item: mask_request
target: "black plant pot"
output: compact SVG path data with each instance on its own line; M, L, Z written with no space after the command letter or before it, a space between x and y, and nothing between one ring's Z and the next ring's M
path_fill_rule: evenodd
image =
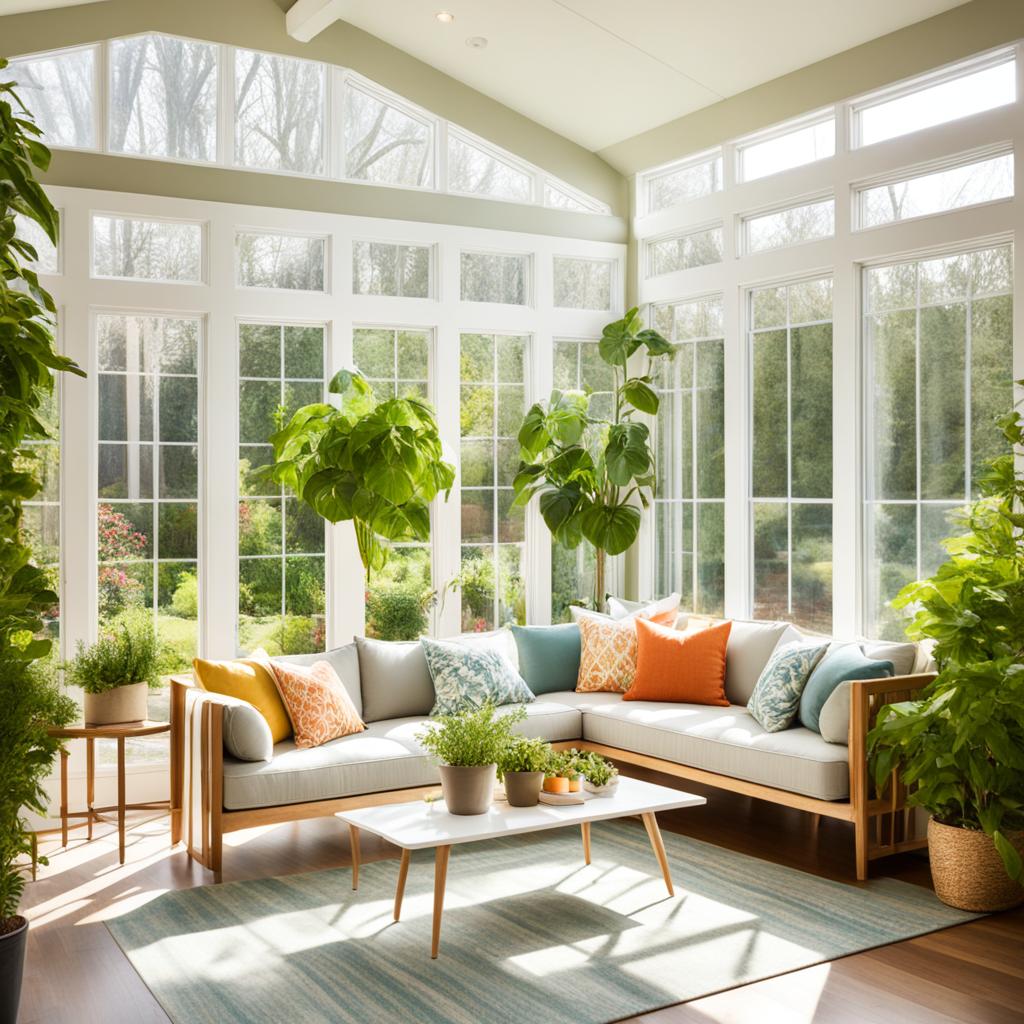
M0 921L0 928L11 927L11 931L0 931L0 1024L16 1024L19 1006L27 937L28 923L25 918L18 916Z

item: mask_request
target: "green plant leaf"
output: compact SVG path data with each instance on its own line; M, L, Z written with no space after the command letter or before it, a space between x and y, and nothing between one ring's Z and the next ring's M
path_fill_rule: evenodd
M606 551L611 555L621 554L632 546L638 535L641 519L639 510L632 506L624 504L620 505L597 505L582 512L580 517L583 534L594 546Z
M641 412L653 415L657 413L659 406L659 397L651 386L648 378L631 378L626 380L621 389L623 398Z

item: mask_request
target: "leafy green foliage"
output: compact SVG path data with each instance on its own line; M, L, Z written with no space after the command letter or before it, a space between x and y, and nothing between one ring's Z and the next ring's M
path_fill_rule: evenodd
M53 373L67 370L84 375L72 361L59 355L54 348L54 303L26 262L38 258L34 247L16 234L16 214L34 220L55 244L58 236L59 216L33 175L49 166L50 152L39 140L41 133L7 81L0 81L0 780L0 920L16 915L25 880L17 860L31 850L23 807L47 815L47 799L42 785L60 745L47 734L47 726L68 724L78 714L74 703L62 694L53 673L33 664L50 653L51 640L42 636L44 614L58 602L44 571L34 566L22 532L22 504L40 490L33 453L24 443L49 436L41 413L53 388ZM0 72L8 63L0 58Z
M427 751L443 763L452 766L479 766L500 763L504 753L513 739L513 726L527 716L521 707L495 718L496 708L488 703L480 707L452 715L440 716L417 735L417 739Z
M550 744L539 738L531 738L514 735L498 760L499 773L503 774L509 772L535 772L544 771L551 754Z
M152 689L160 686L159 671L162 653L151 613L147 610L139 608L127 610L105 627L94 644L87 646L80 641L77 646L76 656L64 666L68 682L91 694L103 693L122 686L145 681Z
M535 403L526 414L518 436L522 459L514 483L516 505L524 505L537 494L541 515L556 541L570 550L587 541L596 549L595 606L603 602L605 557L627 551L637 538L642 518L636 502L646 507L654 488L654 462L648 425L634 415L656 415L660 402L653 385L653 370L659 360L673 357L675 348L656 330L645 328L638 309L633 307L622 319L606 325L598 347L601 358L613 371L613 415L609 421L590 416L588 395L578 391L553 391L548 403ZM641 349L646 358L647 373L631 377L629 364Z
M618 769L609 761L595 752L590 752L580 755L579 767L581 772L591 784L598 787L607 785L618 776Z
M1014 467L1024 445L1024 423L1016 410L999 421L1011 451L992 460L980 485L981 497L955 515L960 532L943 543L950 557L931 578L907 585L893 602L894 607L917 609L906 633L914 640L932 639L939 673L917 701L883 706L869 740L875 782L882 788L894 767L911 790L909 800L946 824L983 831L992 837L1010 876L1024 882L1024 864L1006 833L1024 829L1024 525L1024 477Z
M415 396L375 401L369 384L360 373L342 370L332 380L329 390L340 397L340 407L319 403L298 408L287 425L271 437L276 463L266 471L274 481L287 487L330 523L352 519L363 563L369 573L384 567L390 550L383 541L429 541L429 504L442 491L447 498L455 478L454 467L442 459L442 445L431 405Z

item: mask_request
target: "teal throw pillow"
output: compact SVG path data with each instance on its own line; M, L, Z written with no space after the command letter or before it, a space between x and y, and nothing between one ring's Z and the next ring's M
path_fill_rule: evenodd
M497 705L532 702L535 697L509 661L491 649L470 646L456 642L420 638L434 687L436 698L430 716L446 715L481 706L488 702Z
M816 732L821 732L820 719L822 709L831 695L845 681L891 677L894 673L893 661L866 658L859 645L851 643L840 647L823 658L811 674L800 698L799 717L802 725Z
M788 728L796 717L804 688L813 670L828 648L829 643L810 643L798 641L784 645L774 653L760 675L747 706L754 719L768 732L776 732Z
M576 622L546 626L522 626L514 625L510 627L518 649L520 674L533 694L539 694L575 690L579 672L581 649L580 629Z

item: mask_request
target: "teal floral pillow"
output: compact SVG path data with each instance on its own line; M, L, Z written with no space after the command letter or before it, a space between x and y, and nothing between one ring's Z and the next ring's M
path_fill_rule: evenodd
M498 706L507 704L531 702L536 698L511 664L494 650L470 646L452 641L443 641L420 638L435 689L436 699L430 716L453 714L471 708L477 708L488 702Z
M783 645L774 653L758 679L747 706L752 717L768 732L777 732L789 727L797 715L803 690L812 672L829 647L828 643L810 643L799 641Z

